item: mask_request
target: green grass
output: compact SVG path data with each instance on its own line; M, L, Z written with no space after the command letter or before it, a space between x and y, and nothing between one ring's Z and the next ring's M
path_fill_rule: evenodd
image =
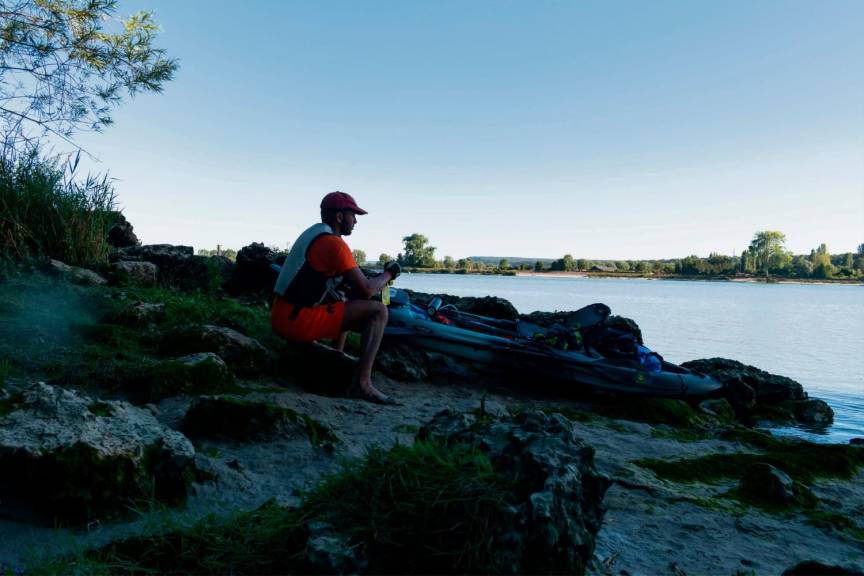
M864 542L864 525L844 515L838 513L821 510L812 510L806 512L809 523L816 526L840 532Z
M55 258L72 265L93 265L106 262L109 246L106 241L107 231L116 219L114 190L107 177L88 176L83 179L76 179L74 164L61 162L59 157L45 157L38 148L27 152L20 152L5 146L0 152L0 254L8 258L37 257Z
M321 521L344 530L353 547L370 558L370 573L499 573L498 557L505 544L491 537L501 526L507 506L514 501L513 484L496 473L484 453L463 445L445 447L431 443L416 443L411 446L397 446L387 451L371 450L364 460L349 463L345 469L303 496L300 507L286 510L270 503L254 511L227 518L210 517L189 528L179 528L157 535L132 538L91 552L36 567L36 572L111 574L121 572L177 574L193 573L272 574L309 573L310 567L302 562L310 522Z

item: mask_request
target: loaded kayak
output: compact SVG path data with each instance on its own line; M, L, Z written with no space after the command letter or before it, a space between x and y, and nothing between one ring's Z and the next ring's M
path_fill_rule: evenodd
M425 307L412 303L406 291L390 288L389 318L384 337L391 342L399 342L512 372L516 371L531 375L536 379L580 389L602 391L625 395L675 398L707 396L721 389L723 384L709 377L665 361L659 355L636 343L634 337L604 326L610 309L602 304L594 304L575 312L569 330L559 325L548 328L520 320L500 320L462 312L451 305L442 305L441 298L435 298Z

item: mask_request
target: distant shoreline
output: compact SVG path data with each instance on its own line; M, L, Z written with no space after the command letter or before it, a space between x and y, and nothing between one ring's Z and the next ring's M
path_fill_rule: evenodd
M665 274L660 275L632 273L580 272L566 272L562 271L548 272L516 271L516 276L557 277L593 278L642 279L658 280L711 281L722 281L746 283L767 283L763 277L747 276L700 276ZM807 279L772 277L768 283L775 284L831 284L854 285L864 285L864 281L857 279Z

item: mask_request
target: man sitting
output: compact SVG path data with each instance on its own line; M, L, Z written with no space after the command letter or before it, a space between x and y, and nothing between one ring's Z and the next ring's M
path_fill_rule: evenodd
M368 279L360 270L349 247L342 238L351 234L356 224L358 215L366 214L349 194L337 191L326 195L321 202L321 222L310 227L299 236L286 259L276 283L271 318L273 329L281 336L294 342L308 342L327 338L337 340L339 350L344 345L345 335L348 330L361 332L361 349L357 374L349 392L350 396L381 404L395 404L393 400L372 386L371 371L388 320L388 309L381 302L369 300L400 274L400 268L397 262L388 263L383 273ZM351 289L353 300L347 300L342 289L347 284Z

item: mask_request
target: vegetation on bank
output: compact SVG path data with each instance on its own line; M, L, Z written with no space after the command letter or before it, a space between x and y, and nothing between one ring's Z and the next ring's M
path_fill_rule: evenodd
M497 474L485 454L465 445L443 446L433 443L418 442L410 446L398 445L389 450L372 449L363 460L349 462L345 469L306 494L297 508L283 508L271 502L253 511L229 517L209 517L191 527L175 527L150 536L135 537L71 558L66 558L38 567L40 573L74 573L111 574L119 572L144 573L285 574L310 572L310 566L303 564L308 538L321 528L346 539L340 553L351 556L353 547L365 551L370 563L365 573L499 573L497 548L506 544L489 537L501 512L515 500L515 484Z

